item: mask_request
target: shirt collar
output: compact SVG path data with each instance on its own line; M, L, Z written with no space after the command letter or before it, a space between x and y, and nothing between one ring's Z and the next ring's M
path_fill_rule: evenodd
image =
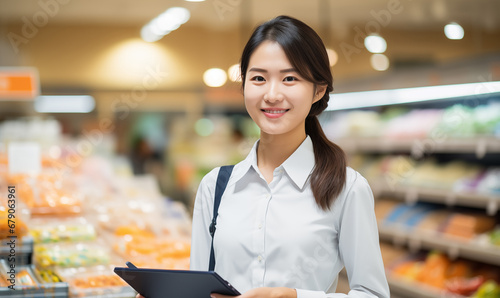
M288 175L298 188L302 189L305 184L315 165L315 160L312 141L308 135L306 138L291 156L281 165ZM246 174L251 170L252 170L258 173L257 158L257 149L259 140L254 143L254 144L252 149L247 157L235 167L233 174L233 181L236 182L240 180Z

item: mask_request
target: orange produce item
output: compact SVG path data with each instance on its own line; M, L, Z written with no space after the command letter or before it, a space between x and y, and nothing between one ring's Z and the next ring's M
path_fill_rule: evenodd
M450 265L450 260L444 255L440 253L436 252L431 252L427 257L421 270L417 276L416 280L423 283L433 286L437 288L445 288L445 282L447 278L447 272Z
M0 206L0 239L5 239L9 236L13 236L15 235L19 237L26 235L28 232L28 228L22 219L19 218L17 213L13 213L14 217L10 220L13 220L15 227L13 230L14 233L11 233L11 229L9 226L9 209L4 206Z

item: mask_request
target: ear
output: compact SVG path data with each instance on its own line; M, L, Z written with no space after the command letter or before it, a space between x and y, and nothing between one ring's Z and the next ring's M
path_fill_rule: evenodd
M315 90L315 92L313 100L313 104L320 100L324 95L326 91L327 87L327 85L316 85Z

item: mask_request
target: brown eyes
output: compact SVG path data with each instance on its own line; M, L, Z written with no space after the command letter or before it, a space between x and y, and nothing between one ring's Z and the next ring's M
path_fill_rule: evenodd
M265 81L264 77L260 76L255 76L251 78L251 81L263 82ZM288 76L283 79L284 82L291 82L299 80L297 78L292 76Z

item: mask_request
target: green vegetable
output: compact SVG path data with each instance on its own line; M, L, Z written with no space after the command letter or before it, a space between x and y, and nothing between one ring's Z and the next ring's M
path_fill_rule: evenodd
M482 284L478 291L474 294L473 298L500 298L500 286L496 284L493 280L489 280Z

